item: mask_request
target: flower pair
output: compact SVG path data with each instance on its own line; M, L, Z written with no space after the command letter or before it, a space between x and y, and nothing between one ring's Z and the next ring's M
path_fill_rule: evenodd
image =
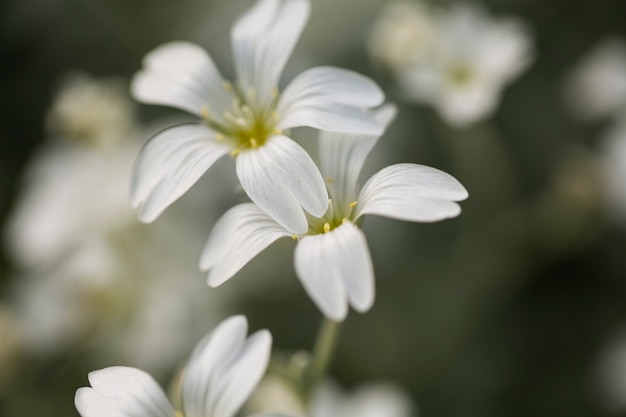
M289 236L299 240L295 253L296 271L308 294L328 318L343 321L350 305L358 311L368 311L374 300L374 278L372 262L364 235L357 227L363 214L376 214L409 221L430 222L456 216L461 210L456 202L467 197L466 189L451 176L435 169L413 164L392 165L375 174L363 187L359 187L359 175L365 159L395 114L393 105L371 110L383 103L384 95L374 81L352 72L330 67L317 67L301 73L281 92L278 87L280 75L309 15L309 0L260 0L236 22L231 33L236 83L225 82L210 57L197 46L186 43L166 44L146 56L145 67L133 81L133 93L138 100L181 108L202 117L201 123L178 126L165 130L150 140L141 152L136 165L132 189L133 205L141 206L140 220L151 221L192 186L217 159L227 154L235 158L237 175L252 203L235 206L218 221L203 252L200 264L201 269L210 270L209 285L216 286L226 281L254 257L278 238ZM288 128L309 126L320 130L320 170L302 147L288 136Z

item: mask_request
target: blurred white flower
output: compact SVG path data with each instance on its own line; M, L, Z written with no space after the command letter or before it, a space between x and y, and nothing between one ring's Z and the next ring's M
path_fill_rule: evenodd
M592 119L610 116L619 116L626 111L626 42L619 38L611 38L605 40L596 46L568 76L565 85L565 98L570 108L581 118Z
M47 116L46 125L50 132L66 140L74 140L86 142L92 142L100 146L116 143L123 140L134 127L135 107L126 92L126 87L121 80L98 80L82 73L76 73L67 77L62 84L53 106Z
M271 334L266 330L261 330L246 338L247 330L247 322L244 316L235 316L223 321L215 330L200 341L191 356L184 372L182 383L182 410L176 412L164 392L150 375L138 369L126 367L111 367L89 373L90 387L78 388L75 398L75 405L82 417L128 416L141 417L233 417L250 395L264 374L269 361L271 346Z
M613 415L619 415L626 412L626 332L622 331L602 350L598 358L595 369L594 381L596 385L596 394L602 408L608 411Z
M503 88L509 84L529 66L533 58L530 34L526 27L520 20L511 18L494 20L483 8L473 4L457 3L446 9L433 9L430 13L415 14L414 25L420 25L422 20L428 21L427 38L435 40L425 43L420 41L404 63L380 54L377 50L398 48L395 42L404 41L399 37L389 37L387 47L380 45L371 52L376 57L381 57L384 63L390 67L407 98L417 102L432 105L448 123L458 126L464 126L485 118L492 114L499 104ZM399 13L385 16L384 25L395 26L391 19L394 15L401 26L406 26L411 15Z
M348 392L343 389L336 383L330 380L323 381L315 391L309 405L309 412L290 384L282 378L274 375L270 375L264 378L248 403L246 409L250 412L261 412L274 411L292 415L314 417L327 417L331 416L344 417L417 417L417 411L409 394L395 384L388 382L374 382L361 385Z
M149 367L157 372L168 372L221 312L230 301L223 293L218 300L202 285L195 265L195 249L207 238L203 230L223 209L221 200L198 204L188 199L154 227L148 228L136 222L135 215L128 205L128 181L131 168L140 145L136 132L140 130L131 120L132 127L121 140L105 142L75 139L67 142L52 141L43 148L27 168L25 181L5 230L7 249L19 271L11 289L11 301L24 348L29 354L42 356L58 354L73 346L79 345L91 353L123 359L131 364ZM67 102L69 96L83 97L78 87L101 91L106 96L107 81L92 80L95 85L88 88L85 76L76 84L66 84L73 94L61 93L50 113L59 114L56 105L71 107ZM65 126L72 126L72 116L81 119L81 113L76 108L66 114ZM211 189L228 185L227 177L223 176ZM88 101L82 105L86 113L94 112ZM98 111L107 113L103 103L96 103ZM54 134L64 136L68 133L59 129ZM116 133L119 126L111 126ZM102 137L110 136L102 130Z
M329 210L320 218L309 217L307 233L297 236L274 221L258 207L251 203L238 205L228 211L216 224L203 251L200 263L201 270L209 270L208 284L216 287L228 280L253 258L277 239L290 236L298 240L294 256L296 272L306 291L326 317L339 322L347 316L348 304L361 313L370 310L374 300L374 274L371 258L365 237L358 227L359 219L366 214L375 214L398 219L417 222L433 222L457 216L461 209L456 202L465 199L468 194L462 185L450 175L436 169L416 164L398 164L387 167L372 176L363 187L359 187L358 178L365 159L377 141L379 136L356 135L322 132L320 136L321 171L326 179L330 202ZM395 117L395 107L387 106L377 112L375 117L384 127Z
M382 104L384 94L373 81L356 73L331 67L317 67L301 73L281 93L278 88L280 76L309 16L310 4L308 0L260 0L236 22L231 31L231 43L237 80L235 85L226 82L207 53L196 45L182 42L165 44L148 54L144 61L145 69L138 73L132 84L133 94L139 101L176 107L202 117L201 123L172 127L153 137L141 151L134 174L132 194L133 207L141 206L139 217L144 222L153 221L160 213L189 189L218 159L227 154L236 158L237 175L248 197L279 223L293 233L304 233L307 227L304 210L320 217L328 207L326 190L318 170L306 151L286 135L289 128L304 126L333 131L378 134L383 130L367 114L364 109Z

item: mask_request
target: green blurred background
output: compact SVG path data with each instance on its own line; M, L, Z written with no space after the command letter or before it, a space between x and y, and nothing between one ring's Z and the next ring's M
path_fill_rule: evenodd
M610 35L626 37L626 2L619 0L500 0L484 1L493 13L519 16L529 22L535 38L536 60L527 72L506 89L501 107L491 119L463 130L447 127L431 109L397 100L389 76L372 68L364 46L374 20L386 2L373 0L313 0L312 17L285 72L286 80L308 66L327 64L356 70L378 80L391 101L399 102L399 116L376 149L384 162L373 160L370 172L386 163L417 162L451 172L470 192L460 217L438 224L412 224L372 217L364 223L377 274L377 301L369 314L351 313L344 327L331 374L347 386L378 379L391 379L405 386L415 399L421 415L430 417L581 416L626 415L626 408L610 408L598 374L604 356L626 331L626 225L607 215L595 164L606 122L581 123L569 114L563 99L564 77L596 43ZM44 118L62 79L70 71L80 70L94 76L130 78L139 67L144 54L162 42L181 39L197 42L209 51L227 77L231 75L228 31L231 23L251 1L166 0L4 0L0 5L0 225L6 222L20 193L25 167L45 138ZM87 348L78 347L43 358L17 351L6 364L0 389L0 416L73 416L73 391L87 383L85 374L99 366L114 365L93 357ZM273 273L271 289L242 291L231 310L246 312L253 328L266 327L274 333L275 349L288 350L308 349L313 342L321 316L298 285L291 264L291 241L273 246L224 287L224 291L237 291L269 262L280 259L282 264ZM0 300L10 312L13 281L20 278L18 269L5 250L0 261ZM176 112L156 106L140 106L140 118L147 123Z

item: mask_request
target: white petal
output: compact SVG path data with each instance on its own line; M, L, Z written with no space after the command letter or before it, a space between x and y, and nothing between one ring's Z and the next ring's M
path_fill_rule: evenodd
M271 344L272 341L270 332L264 329L252 334L238 356L235 362L226 370L226 374L220 382L220 397L211 416L216 417L232 417L241 407L258 384L265 373L270 358Z
M204 107L213 116L217 116L219 121L224 110L230 108L234 96L225 88L223 79L211 58L204 50L196 45L185 42L174 42L161 45L144 57L144 69L136 74L131 85L132 94L138 100L146 103L167 105L185 110L198 115L202 115Z
M356 199L358 177L367 156L378 140L378 136L345 134L323 131L319 134L320 160L321 173L327 182L330 195L334 202L340 206L347 204ZM397 111L395 105L386 105L375 112L374 119L385 128L395 117Z
M217 222L203 250L200 262L200 270L210 270L208 282L213 287L220 285L230 278L258 254L279 238L292 235L289 232L275 222L264 212L254 204L249 203L236 206L227 211Z
M237 157L237 174L242 186L252 201L267 213L272 218L292 233L302 234L309 228L302 208L317 217L321 216L326 212L328 205L328 196L321 174L310 157L303 148L292 140L284 136L274 136L263 146L257 149L243 152Z
M317 67L306 71L298 76L287 86L280 99L277 110L281 118L279 128L284 129L300 126L308 126L329 131L377 135L381 134L383 129L362 110L379 105L384 101L384 95L379 87L370 79L354 72L332 67Z
M310 4L308 0L288 0L281 2L274 0L259 0L254 7L240 18L234 25L231 33L233 53L239 84L244 92L252 90L256 91L259 104L265 105L271 102L276 87L283 69L297 42L310 14Z
M421 222L432 222L457 216L460 212L460 207L455 202L467 198L468 194L464 187L453 177L446 173L430 167L413 164L396 164L383 169L370 178L359 194L357 209L357 217L367 213L380 215L403 220Z
M111 367L89 373L89 380L92 388L82 388L77 391L75 398L75 404L80 414L84 417L116 416L157 417L174 417L174 411L163 391L149 374L137 369L125 367Z
M344 319L347 313L348 302L358 311L363 312L369 310L373 304L375 292L373 267L366 240L362 232L349 221L339 227L327 233L305 237L297 244L295 252L295 269L306 291L327 318L339 321Z
M247 322L244 316L234 316L224 321L198 344L186 368L183 381L183 394L185 417L232 417L246 400L265 372L269 360L271 345L271 336L267 330L257 331L246 342Z
M215 161L227 153L231 149L229 145L215 141L215 132L203 125L192 124L172 127L163 131L152 138L141 150L134 168L131 194L133 207L141 205L140 220L144 222L151 222L166 208L186 192Z

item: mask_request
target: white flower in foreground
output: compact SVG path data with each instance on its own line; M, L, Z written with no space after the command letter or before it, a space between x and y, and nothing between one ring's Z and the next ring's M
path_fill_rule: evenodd
M241 408L264 374L269 360L271 345L271 334L266 330L258 331L246 339L247 322L244 316L235 316L224 321L197 345L186 367L182 382L182 410L177 412L167 398L164 392L150 375L138 369L126 367L111 367L89 373L90 387L78 388L75 398L75 405L82 417L183 417L232 417Z
M366 214L375 214L415 222L433 222L457 216L461 207L455 202L465 199L468 194L462 185L450 175L430 167L406 163L389 166L375 174L360 188L358 178L365 159L379 137L322 132L320 136L321 170L326 179L331 200L329 210L320 218L309 218L308 232L297 236L275 222L258 207L251 203L239 205L229 210L216 224L203 251L200 263L201 270L209 270L208 285L218 286L230 278L254 257L278 238L290 236L299 239L295 251L295 270L308 294L327 317L334 320L342 320L347 316L348 304L361 313L369 310L374 300L374 276L371 258L365 237L357 226L361 217ZM395 108L388 106L378 111L375 118L386 126L395 114Z
M607 116L613 116L626 111L626 42L618 38L612 38L604 41L593 49L574 70L567 80L565 87L566 98L570 107L575 111L578 116L589 119Z
M292 127L307 126L324 130L365 134L381 134L382 128L371 119L363 109L380 105L384 99L383 93L373 81L356 73L331 67L317 67L301 73L281 92L278 88L279 78L309 16L310 5L308 0L261 0L236 22L231 32L232 49L237 80L234 85L224 80L210 57L199 46L182 42L164 44L148 54L144 61L145 69L137 74L132 84L133 95L140 101L177 107L202 117L201 123L172 127L152 138L139 155L133 179L132 200L134 207L141 206L140 219L145 222L151 222L166 208L188 190L217 159L228 154L236 158L236 172L243 188L254 203L263 209L280 224L294 233L305 233L307 226L304 210L316 216L322 216L329 205L322 177L308 154L286 134Z
M532 60L532 47L529 34L524 24L516 19L493 20L481 7L459 3L446 10L434 10L435 41L430 43L428 49L420 45L421 56L414 56L411 63L393 69L408 98L418 102L432 105L448 123L459 126L463 126L484 118L493 113L499 103L502 89L520 75L528 66Z

